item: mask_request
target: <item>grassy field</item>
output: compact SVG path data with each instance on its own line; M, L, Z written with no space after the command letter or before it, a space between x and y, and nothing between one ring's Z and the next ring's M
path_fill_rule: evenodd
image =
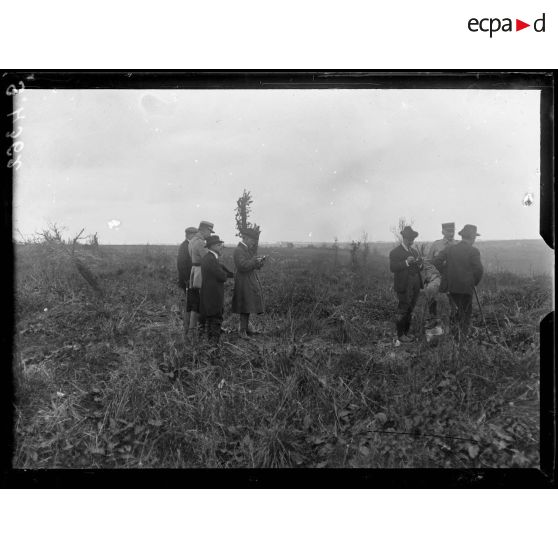
M194 350L184 342L176 278L175 247L77 247L78 258L96 276L87 283L68 256L40 243L16 246L15 429L16 443L13 464L15 468L350 467L536 467L539 463L539 322L553 307L551 278L534 270L528 277L503 271L488 272L478 290L489 329L485 329L475 304L472 338L458 345L447 335L434 345L422 341L407 347L394 348L392 316L396 304L386 257L375 251L353 268L348 251L312 248L288 249L262 248L270 257L260 276L268 311L253 321L265 334L245 341L236 335L236 317L229 314L232 284L227 285L225 329L220 350ZM424 301L420 298L412 331L419 334ZM232 269L230 247L224 257Z
M475 245L480 251L484 267L488 271L493 273L508 272L523 276L533 276L543 274L553 275L554 265L554 253L541 238L537 239L489 241L478 239ZM370 251L379 255L387 256L393 247L393 242L368 242ZM429 245L428 241L424 244L419 237L416 243ZM315 244L324 248L333 244ZM300 244L296 248L301 249L308 245ZM345 243L344 247L349 248Z

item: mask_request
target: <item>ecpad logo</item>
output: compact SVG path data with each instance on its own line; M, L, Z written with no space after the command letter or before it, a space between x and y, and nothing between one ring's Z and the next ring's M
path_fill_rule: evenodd
M468 29L472 32L489 32L489 36L491 39L493 34L500 31L505 32L513 32L512 18L484 18L480 19L472 18L468 20ZM532 26L535 32L545 32L545 13L543 13L541 17L535 20ZM515 19L515 31L520 31L528 27L532 25L519 19Z

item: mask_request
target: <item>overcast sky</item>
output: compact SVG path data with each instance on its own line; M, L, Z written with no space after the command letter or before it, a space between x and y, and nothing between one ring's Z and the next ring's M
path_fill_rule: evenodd
M476 224L483 239L538 238L539 204L539 91L371 90L222 90L200 91L176 90L26 90L17 107L24 107L22 166L15 174L14 226L27 236L53 222L66 226L69 234L85 227L87 233L98 232L101 243L179 243L186 226L196 226L200 220L214 221L216 231L225 241L235 242L234 207L245 187L254 197L252 219L262 227L262 241L350 241L368 233L369 240L394 240L390 229L402 216L413 220L423 242L440 237L440 222L455 221L458 229L466 223ZM527 191L534 193L534 204L528 208L521 203Z

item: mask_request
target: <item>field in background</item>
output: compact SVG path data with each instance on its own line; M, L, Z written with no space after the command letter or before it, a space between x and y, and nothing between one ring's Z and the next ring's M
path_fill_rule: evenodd
M479 249L485 269L490 272L508 272L520 275L529 276L544 274L554 274L554 252L540 239L536 240L511 240L489 241L477 240L474 245ZM385 243L381 253L388 255L392 245ZM456 235L457 240L461 238Z
M228 285L222 349L193 351L183 340L176 275L176 247L78 247L77 256L94 275L102 295L97 295L67 256L53 254L45 244L16 246L15 430L16 436L15 467L479 467L537 467L539 456L539 322L552 308L552 281L536 258L530 273L520 276L501 269L487 274L479 290L489 328L485 330L475 304L473 337L459 346L448 335L435 345L424 342L394 349L392 316L395 304L387 258L371 244L371 253L353 266L348 250L261 247L270 258L260 275L268 311L253 322L266 333L249 341L237 338L235 317L229 314L232 283ZM420 299L413 328L418 335L424 302ZM224 259L232 269L230 246Z
M507 272L524 276L531 276L547 274L552 276L554 272L554 252L541 239L531 240L512 240L486 241L478 240L475 245L481 253L481 257L486 270L490 272ZM368 242L370 252L379 255L387 256L394 246L393 242ZM313 245L301 243L296 243L291 250L318 250L325 255L327 249L333 249L333 243L317 243ZM168 254L174 255L176 251L176 246L153 246ZM126 250L141 251L145 246L120 245L114 247ZM269 251L278 250L284 252L288 250L285 246L267 245L263 244L264 248ZM339 250L348 260L350 249L349 245L343 244ZM424 243L427 247L430 243ZM422 244L419 240L418 245Z

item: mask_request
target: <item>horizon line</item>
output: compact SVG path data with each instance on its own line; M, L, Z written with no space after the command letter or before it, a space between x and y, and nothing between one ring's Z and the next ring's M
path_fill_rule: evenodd
M282 240L272 241L259 242L260 246L265 245L290 244L302 246L319 245L334 245L335 241L323 241L319 240L309 241L292 241ZM177 246L181 244L183 240L176 242L131 242L109 243L98 242L100 246L145 246L149 245L156 246ZM539 240L546 244L543 238L539 236L535 238L521 238L517 239L511 238L501 238L497 239L489 238L482 239L478 238L475 243L490 242L511 242L532 241ZM369 240L366 244L386 244L397 243L400 241L393 238L393 240ZM432 240L415 240L416 244L434 242L440 238ZM338 241L338 245L350 244L354 241L349 240L347 241ZM11 240L16 244L28 244L14 238ZM230 242L224 241L224 245L230 245L241 240L235 240ZM81 245L87 245L89 244L77 243ZM28 243L33 245L33 242ZM458 237L456 240L460 240Z

